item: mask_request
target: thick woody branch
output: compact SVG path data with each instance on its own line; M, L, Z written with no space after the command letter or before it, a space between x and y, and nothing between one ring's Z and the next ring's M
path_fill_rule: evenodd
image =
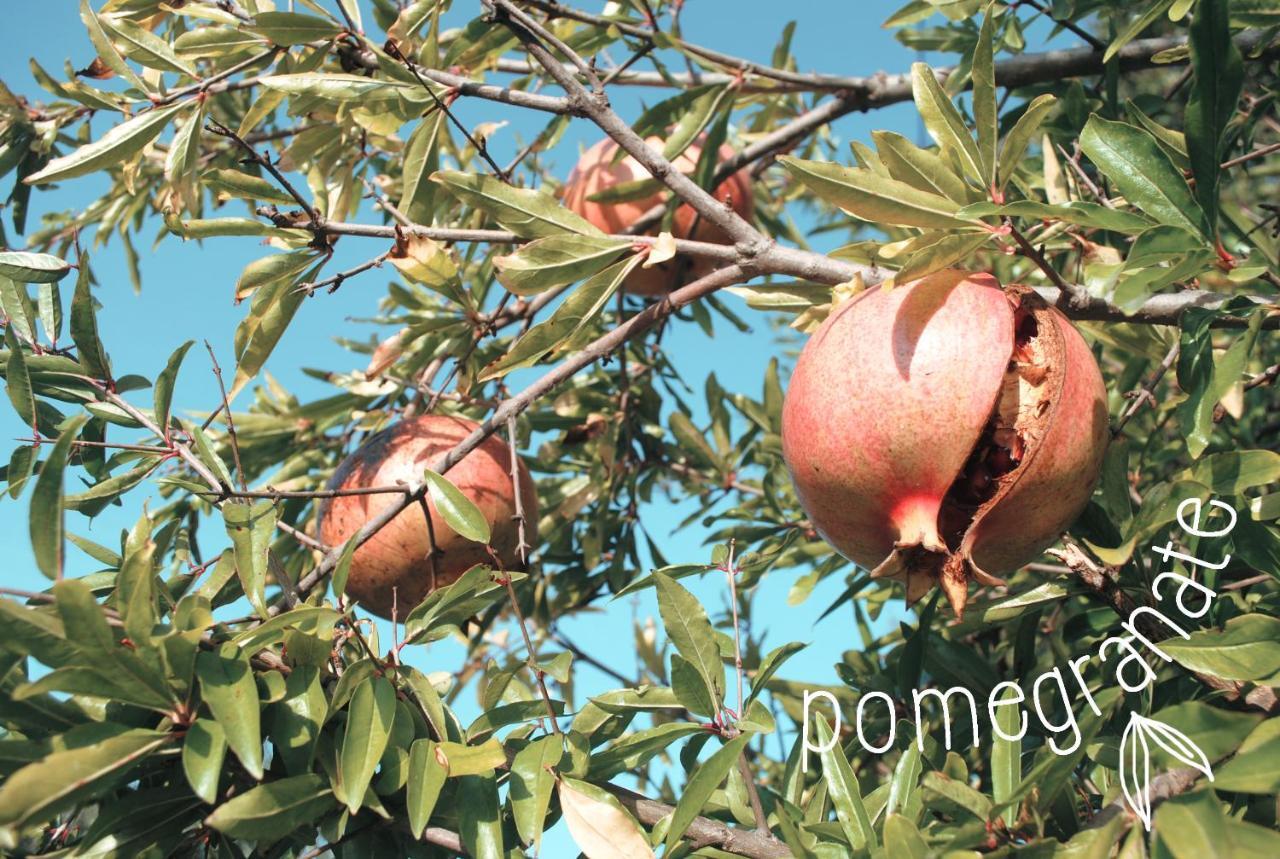
M786 275L829 285L845 284L859 274L867 286L879 283L893 272L887 270L833 259L812 251L774 246L757 255L744 254L739 246L676 239L676 252L728 263L749 262L754 273ZM1128 312L1100 298L1084 296L1077 306L1062 300L1062 291L1055 287L1036 287L1037 291L1046 301L1061 308L1070 318L1083 321L1127 322L1136 324L1177 325L1183 312L1192 307L1214 309L1225 303L1233 295L1194 289L1151 296L1139 307ZM528 241L510 232L497 230L463 230L413 225L401 231L441 241L480 242L500 244L514 244ZM394 239L396 227L325 221L322 229L333 234ZM1216 322L1216 327L1239 328L1246 324L1244 317L1224 317ZM655 237L616 235L618 239L648 245L657 241ZM1247 296L1260 307L1275 306L1274 299L1267 296ZM1280 313L1264 320L1263 327L1269 329L1280 328ZM307 221L290 226L313 229Z
M754 68L756 76L770 78L767 82L749 80L741 85L742 92L830 92L846 98L868 97L867 110L911 99L910 75L880 73L869 76L847 76L816 73L802 73L770 68L720 54L728 60ZM1000 86L1019 87L1066 77L1076 77L1101 73L1103 52L1090 46L1018 55L995 64L997 79ZM739 81L736 65L726 62L720 64L735 69L734 73L704 72L697 73L633 71L616 75L611 84L658 88L725 85ZM1185 46L1186 37L1176 36L1135 40L1122 48L1118 55L1122 70L1129 71L1151 68L1157 64L1152 59L1157 53ZM1251 29L1236 36L1236 42L1247 59L1262 59L1274 56L1279 46L1267 44L1265 33ZM496 71L522 76L536 73L536 69L525 61L508 58L497 62ZM954 71L954 66L937 69L940 77L944 79ZM1188 61L1184 58L1160 66L1173 66ZM578 12L579 19L597 17ZM561 64L571 74L574 70L572 66ZM702 48L705 53L719 53Z
M787 846L770 835L759 831L733 828L723 823L703 817L696 817L685 832L685 839L699 846L711 846L752 859L789 859L793 854ZM621 804L643 824L647 826L655 825L674 811L673 806L654 800L616 785L608 784L601 786L619 800Z

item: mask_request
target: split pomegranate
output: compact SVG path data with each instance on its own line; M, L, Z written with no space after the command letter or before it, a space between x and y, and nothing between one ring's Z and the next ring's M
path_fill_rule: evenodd
M650 179L650 173L629 154L615 162L619 146L610 138L591 146L580 158L562 190L564 204L607 234L623 233L646 212L665 199L665 188L639 198L610 202L597 202L588 198L618 185ZM721 266L714 259L677 257L649 268L636 268L624 284L625 291L636 295L659 296L709 273ZM672 232L674 238L731 245L732 239L718 227L706 223L686 204L678 207L673 217ZM741 169L715 188L714 196L747 220L753 215L753 202L749 172ZM696 141L673 161L674 167L687 174L695 170L701 151ZM730 147L722 146L719 153L722 161L734 154ZM651 138L646 142L660 150L664 142L657 138Z
M1095 358L1071 322L1027 287L1002 288L991 275L947 271L889 290L872 288L837 308L808 341L799 358L785 398L782 420L783 453L802 505L817 531L841 554L880 576L902 580L909 601L917 600L938 583L958 616L967 601L969 581L1001 585L1000 577L1029 562L1054 541L1085 507L1099 475L1108 438L1105 388Z
M428 499L425 506L431 518L430 532L422 505L412 504L354 552L345 592L374 614L391 619L393 608L401 621L432 589L452 583L473 565L493 562L483 545L467 540L448 526ZM339 465L328 485L328 489L354 489L422 482L424 470L478 427L474 421L452 416L426 415L404 420L373 435ZM519 565L515 496L510 475L510 448L500 439L492 435L448 471L447 478L481 510L491 529L491 545L506 570ZM319 510L320 539L329 546L341 546L365 524L402 498L396 493L339 496L323 501ZM536 543L537 501L533 480L522 462L517 469L528 544ZM433 534L436 553L430 556Z

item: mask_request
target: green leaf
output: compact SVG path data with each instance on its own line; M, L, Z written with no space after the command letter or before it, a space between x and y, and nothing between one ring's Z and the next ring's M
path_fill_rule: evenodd
M638 253L618 262L595 275L576 288L559 306L549 319L536 325L519 338L501 358L484 368L479 377L480 382L502 377L512 371L533 365L552 350L561 351L573 347L589 325L602 311L633 269L643 260Z
M295 204L293 197L266 179L236 170L223 168L209 171L200 175L201 182L213 192L249 200L285 204Z
M1220 848L1228 843L1224 814L1212 789L1202 788L1191 793L1170 797L1157 810L1152 829L1154 833L1153 855L1175 859L1197 859L1201 857L1218 855Z
M305 295L295 287L297 283L313 281L323 263L323 259L300 277L279 279L259 289L253 294L249 313L237 328L234 341L237 364L236 375L228 395L232 400L261 370L295 315Z
M183 769L192 790L204 803L213 804L217 800L219 780L227 746L225 731L221 724L213 719L199 718L189 726L184 736L182 758Z
M1050 94L1042 94L1035 97L1027 106L1006 137L1000 152L997 174L997 188L1002 192L1014 174L1044 121L1057 105L1057 98Z
M348 714L340 752L339 769L345 803L352 815L359 811L363 798L387 744L395 712L396 688L384 677L375 675L358 686L347 709Z
M1128 117L1149 132L1179 170L1189 171L1191 165L1187 152L1185 134L1161 125L1145 113L1131 100L1125 102L1125 110Z
M424 478L432 505L445 521L448 526L461 536L470 541L487 545L491 538L491 529L484 515L474 502L465 495L445 477L430 469L424 469Z
M758 698L766 689L769 681L789 658L804 649L807 645L797 642L789 642L778 647L769 652L763 659L759 668L751 678L751 688L746 700L747 705Z
M150 536L150 521L144 514L135 530L127 539L125 556L116 581L115 603L124 623L124 634L137 645L146 645L151 639L152 629L156 622L154 554L156 547Z
M450 777L492 773L495 769L506 765L507 759L502 746L497 740L490 739L478 745L470 745L454 742L441 742L437 744L436 759L442 759Z
M199 78L197 71L176 55L168 43L151 32L126 18L99 18L99 23L116 37L116 41L122 45L125 53L132 59L140 64L156 70L183 74L193 78Z
M6 362L5 377L7 394L18 416L25 427L37 428L39 424L37 417L39 404L34 395L23 347L19 342L15 330L17 326L11 322L6 326L4 338L9 354Z
M674 848L695 818L699 815L715 790L725 779L732 768L736 767L739 758L753 735L744 733L726 743L692 773L677 802L664 842L669 851Z
M164 431L168 432L171 405L176 379L183 360L194 341L188 340L174 351L168 360L165 368L157 377L153 387L154 411L155 423Z
M1273 718L1260 723L1240 746L1233 758L1215 770L1214 787L1223 791L1270 795L1280 791L1280 768L1276 765L1280 757L1280 719Z
M252 261L243 270L236 283L235 298L237 302L249 297L261 288L296 276L316 260L315 253L304 249L281 254L275 254Z
M1192 632L1189 639L1174 637L1160 643L1159 647L1186 669L1230 680L1247 681L1265 680L1280 672L1280 619L1263 614L1256 613L1235 617L1228 621L1222 630L1208 629Z
M514 823L523 843L532 845L535 852L539 852L543 829L556 779L554 768L558 765L564 753L562 739L555 735L548 735L532 742L516 754L511 766L510 793Z
M436 754L436 743L429 739L418 739L410 746L409 772L406 799L411 833L419 840L428 823L448 774L448 768L441 763Z
M886 819L884 825L884 837L886 854L897 859L927 859L932 853L914 823L908 818L900 814L891 814Z
M912 89L916 106L929 134L940 147L944 155L958 158L967 175L985 185L988 171L984 170L984 161L978 147L958 110L937 80L935 71L926 64L917 62L912 65Z
M430 178L460 200L486 213L504 228L523 238L535 238L572 233L594 236L602 235L601 231L580 216L559 204L548 192L515 188L493 177L445 170L435 173Z
M1104 54L1104 63L1110 62L1122 48L1138 36L1143 31L1168 11L1173 4L1174 0L1154 0L1143 13L1132 19L1127 27L1112 39Z
M20 830L33 823L43 822L85 800L99 795L119 782L149 754L158 750L172 739L168 734L106 722L92 722L72 729L60 737L57 750L9 775L0 788L0 826Z
M694 142L720 110L726 97L731 97L731 87L724 85L704 87L687 107L678 117L673 128L665 136L662 152L663 157L669 160L677 159Z
M206 820L206 824L230 837L252 841L271 842L282 838L302 826L313 824L335 804L327 779L323 776L313 773L281 779L257 786L219 806Z
M0 251L0 277L5 277L19 283L57 283L71 271L71 265L60 258L49 254L21 251Z
M494 257L494 265L498 272L498 280L510 291L518 295L530 295L592 276L611 264L629 245L626 241L606 237L566 234L542 238L525 245L511 255Z
M254 610L265 620L270 617L265 598L265 588L268 564L268 554L276 524L278 511L274 501L263 498L250 504L232 500L222 506L222 511L226 532L233 545L237 572L244 592Z
M87 415L80 415L68 422L50 451L36 480L30 504L29 529L34 557L38 568L48 579L59 579L63 572L65 555L64 534L65 529L63 476L74 442L88 419Z
M1244 490L1280 481L1280 452L1260 450L1230 450L1204 457L1182 476L1207 486L1213 493L1223 495L1242 495Z
M843 833L854 851L877 848L878 843L860 793L858 782L839 742L833 740L830 728L824 718L817 718L812 726L818 747L827 749L820 753L823 769L823 778Z
M1008 802L1017 792L1021 784L1021 762L1022 740L1011 740L993 733L991 761L991 772L992 794L995 804L1002 805ZM998 707L996 724L1004 735L1012 735L1018 732L1023 714L1021 706L1010 704ZM1007 805L1001 815L1007 825L1013 826L1018 816L1017 809ZM998 702L1010 701L1014 695L1013 688L1006 688Z
M313 665L295 665L286 680L285 697L270 707L270 733L276 753L283 759L286 771L294 775L308 771L312 765L317 740L328 713L328 701L322 686L320 669Z
M980 176L987 188L994 188L997 182L996 153L999 130L993 44L994 18L989 10L983 17L971 64L972 98L974 121L981 172Z
M1219 357L1214 354L1212 324L1219 314L1191 307L1182 316L1181 344L1177 362L1177 382L1187 396L1177 407L1178 420L1192 458L1198 458L1208 446L1214 427L1213 415L1216 405L1241 379L1250 354L1257 339L1264 311L1256 310L1250 315L1247 327ZM1245 299L1240 299L1228 304L1224 309L1243 309L1249 306Z
M145 94L151 90L128 65L112 43L99 18L90 5L89 0L81 0L79 7L80 18L85 27L90 40L99 56L110 70L131 86Z
M53 159L42 169L24 179L27 184L46 184L80 176L120 164L137 153L158 136L173 117L192 102L180 101L172 105L143 112L112 128L104 134L66 155Z
M894 132L877 130L871 133L879 155L891 178L907 183L923 191L941 195L961 205L973 200L974 192L936 152L920 148L905 137Z
M919 189L909 184L861 169L851 169L838 164L804 160L785 155L778 159L791 174L817 196L849 214L872 223L882 223L938 229L956 229L974 226L956 217L959 206L952 200Z
M655 755L665 750L678 740L698 734L704 730L700 725L690 722L670 722L639 731L618 740L606 749L592 753L588 775L594 780L609 779L621 772L641 766Z
M457 795L457 809L459 821L459 834L468 855L481 859L501 859L505 854L501 811L496 778L491 772L483 775L466 775L459 780Z
M16 283L7 276L0 275L0 308L9 318L9 327L14 329L15 334L30 343L36 343L36 323L37 312L31 301L29 291L22 285Z
M1082 150L1124 196L1127 201L1161 223L1179 227L1209 239L1211 234L1204 213L1181 175L1148 132L1126 123L1107 120L1093 114L1079 137Z
M976 250L986 244L991 239L987 233L961 233L957 234L937 233L925 235L938 236L935 240L913 250L894 277L895 283L906 283L916 280L965 260Z
M952 807L963 809L985 824L989 817L992 809L991 799L963 782L949 777L943 773L934 771L925 774L922 783L922 791L926 805L931 808L939 808L945 812L950 812Z
M100 380L111 380L110 361L99 336L96 317L95 302L90 286L90 276L87 258L83 253L79 260L79 269L71 306L70 319L70 332L77 349L79 360L87 375Z
M368 106L403 100L426 102L432 97L420 83L371 78L361 75L324 72L266 76L260 79L262 85L268 89L298 97L316 98L334 101L357 101ZM444 95L443 87L432 87L439 97Z
M713 697L713 705L718 709L725 690L724 667L715 633L705 610L695 596L672 578L658 571L654 571L659 611L668 636L680 655L696 668Z
M212 442L198 422L181 420L178 420L192 440L198 458L201 462L210 467L222 486L228 488L232 486L232 478L223 459L216 452Z
M1226 150L1228 125L1235 113L1242 89L1244 73L1241 55L1231 36L1228 0L1199 0L1189 31L1191 62L1194 74L1184 120L1187 150L1196 182L1195 195L1207 217L1211 229L1215 229L1218 222L1220 163Z
M421 120L408 139L403 160L401 193L398 209L417 223L429 223L433 187L427 179L438 169L439 157L438 152L442 126L445 121L445 112L438 110Z
M1042 220L1055 220L1087 227L1126 233L1138 233L1154 226L1151 220L1139 214L1113 209L1087 201L1074 201L1059 205L1052 205L1029 200L999 205L989 202L980 202L965 206L958 213L959 217L973 218L1002 217L1006 216Z
M715 715L719 710L721 696L711 687L710 682L698 668L677 653L672 653L670 659L670 676L671 686L676 698L682 706L693 714L708 717Z
M63 320L63 310L60 290L54 283L40 283L38 297L39 316L47 338L54 343L60 338Z
M335 598L342 597L345 593L353 557L358 544L358 534L353 534L344 545L330 580L332 592Z
M257 685L246 657L237 656L235 646L225 646L221 652L201 651L196 658L196 675L200 683L201 695L213 716L222 726L229 746L251 776L260 780L263 776L262 743Z
M341 32L341 27L335 22L325 18L293 12L260 12L254 18L253 27L277 45L285 47L332 39Z

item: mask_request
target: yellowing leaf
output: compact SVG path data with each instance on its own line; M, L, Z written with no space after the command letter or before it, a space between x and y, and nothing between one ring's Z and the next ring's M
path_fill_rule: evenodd
M643 264L643 268L650 268L672 259L676 253L676 247L674 238L670 232L664 231L659 234L656 242L652 245L646 259Z
M565 822L576 845L590 859L642 859L655 856L654 852L634 821L611 796L590 785L567 778L558 783L558 793Z

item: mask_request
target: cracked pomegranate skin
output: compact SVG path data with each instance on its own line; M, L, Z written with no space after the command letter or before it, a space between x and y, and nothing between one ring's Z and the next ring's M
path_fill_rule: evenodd
M948 271L890 290L873 287L837 308L805 345L786 393L782 419L783 453L801 503L817 531L841 554L877 574L903 579L912 601L940 582L957 613L963 610L969 580L990 583L1036 558L1081 512L1096 485L1108 439L1105 385L1088 345L1067 319L1027 289L1002 291L993 276Z
M346 592L372 613L390 619L394 608L401 621L431 590L430 538L421 505L414 504L404 510L353 554ZM454 416L426 415L400 421L370 437L340 464L328 484L328 489L348 489L422 482L424 470L478 427L475 422ZM480 509L490 527L493 547L507 570L517 568L519 540L508 445L492 435L447 472L447 478ZM318 512L320 539L329 546L341 546L367 522L400 500L399 494L343 495L323 501ZM449 527L428 500L436 546L436 587L448 585L475 564L492 563L483 545L464 539ZM517 470L526 525L526 542L536 544L537 500L533 481L522 461Z
M648 210L663 201L665 192L660 191L643 198L612 203L598 203L586 198L615 185L651 178L649 172L629 154L612 164L619 145L607 137L585 151L567 180L562 192L562 202L569 208L606 233L615 234L624 232ZM722 265L714 260L677 257L647 269L637 267L623 285L628 294L659 296L716 270ZM675 238L731 245L733 241L723 230L700 219L691 207L686 204L677 207L671 231ZM749 172L740 170L722 182L713 193L717 200L726 203L744 219L750 220L754 211ZM695 169L701 150L695 142L673 161L675 167L687 175ZM734 151L726 145L718 150L722 161L732 156ZM650 137L646 142L660 151L664 141Z

